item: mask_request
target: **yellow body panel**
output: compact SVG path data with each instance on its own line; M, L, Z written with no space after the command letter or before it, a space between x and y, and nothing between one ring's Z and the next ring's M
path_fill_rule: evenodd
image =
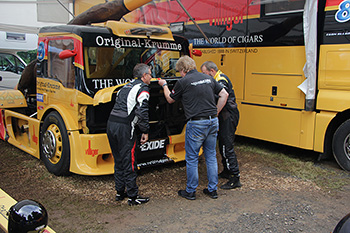
M110 101L113 93L118 87L119 86L113 86L111 87L99 90L95 95L93 101L93 105L95 106L101 103L106 103Z
M131 11L138 8L143 5L152 1L153 0L136 0L138 1L132 0L124 0L123 2L126 8L130 11Z
M78 130L79 113L78 112L79 103L78 100L82 100L82 102L86 103L91 101L92 104L92 98L85 95L74 89L65 88L59 82L49 79L37 78L37 93L43 95L43 102L37 102L38 114L38 119L42 119L45 113L50 109L54 109L59 112L63 119L64 119L67 130ZM90 99L90 101L87 100Z
M237 134L241 135L283 144L308 149L313 149L313 138L312 136L314 131L315 113L312 112L298 111L287 109L272 108L264 106L250 105L239 102L240 120L237 131Z
M5 123L8 130L9 138L8 142L13 145L32 155L37 158L40 158L39 145L40 121L35 118L32 118L16 112L12 111L5 110ZM17 129L13 129L14 126ZM17 123L14 125L12 124Z
M304 108L305 96L301 90L297 88L305 79L303 72L303 68L305 63L305 52L303 46L290 46L288 47L268 47L252 48L253 52L247 53L245 85L245 96L244 101L247 101L251 103L302 109ZM273 93L274 89L277 92Z
M326 131L329 125L332 120L336 115L336 113L335 112L331 112L321 111L321 112L316 115L316 116L315 136L314 150L319 152L323 152L324 150L324 142Z
M320 51L319 77L318 82L319 89L347 90L350 91L350 81L349 77L350 69L350 45L346 45L342 44L343 45L330 45L324 46L326 45L321 46Z
M175 135L173 135L169 137L170 141L169 145L167 145L167 147L166 151L167 155L170 159L174 160L174 162L183 161L185 160L185 154L186 154L185 150L185 146L184 137L185 139L186 126L184 126L183 131L182 130L181 134Z
M88 175L105 175L114 173L114 161L109 144L109 142L106 134L95 134L91 135L87 134L81 134L77 131L72 131L69 135L70 142L71 158L71 164L70 171L77 174ZM107 159L102 159L102 155L108 157Z
M22 92L21 92L17 90L5 90L0 92L0 108L12 108L23 107L27 107L27 104Z
M234 86L235 94L237 99L244 99L244 72L245 48L224 48L226 49L220 48L222 49L198 49L202 52L202 56L198 57L194 57L198 70L205 61L212 61L217 65L219 70L223 71L230 79Z
M330 90L320 89L317 98L318 99L317 104L317 109L337 112L341 112L346 110L349 109L350 92L349 91L339 90Z

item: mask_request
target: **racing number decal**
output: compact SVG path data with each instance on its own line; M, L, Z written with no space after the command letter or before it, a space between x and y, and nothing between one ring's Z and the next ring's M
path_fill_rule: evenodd
M340 3L339 8L340 9L336 12L335 17L336 21L340 22L341 23L348 22L346 21L350 20L350 0L344 0L344 1Z

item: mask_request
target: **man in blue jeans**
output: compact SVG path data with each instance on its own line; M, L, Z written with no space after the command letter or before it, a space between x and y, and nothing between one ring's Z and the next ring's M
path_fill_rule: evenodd
M218 197L217 193L218 175L218 168L216 156L216 144L218 128L218 120L217 116L225 104L228 97L228 93L221 85L208 75L200 73L196 70L196 65L194 60L188 56L182 56L176 64L176 68L180 73L183 78L177 81L171 93L165 80L161 79L158 83L163 87L165 98L169 104L181 99L184 108L185 116L187 121L185 141L186 159L187 183L186 190L179 190L178 193L180 196L190 200L195 200L195 193L198 186L198 159L199 151L202 145L207 168L208 188L203 189L203 193L214 199ZM215 95L219 96L217 103Z

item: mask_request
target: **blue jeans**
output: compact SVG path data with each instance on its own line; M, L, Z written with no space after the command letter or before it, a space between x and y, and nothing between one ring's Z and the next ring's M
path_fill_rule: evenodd
M186 128L185 145L186 155L185 160L186 158L187 184L186 191L191 193L196 191L196 189L198 186L198 160L200 148L203 146L203 150L207 167L208 189L211 192L217 190L218 178L218 168L216 154L216 147L218 127L219 127L218 120L217 118L212 118L214 119L189 121L188 120Z

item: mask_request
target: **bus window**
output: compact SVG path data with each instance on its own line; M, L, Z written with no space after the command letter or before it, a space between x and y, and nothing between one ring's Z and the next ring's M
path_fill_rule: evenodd
M262 6L262 11L263 15L269 16L272 15L286 14L291 13L302 12L304 8L305 2L305 0L283 0L279 1L265 0L267 1L262 0L261 2Z
M64 40L49 40L48 56L49 60L48 69L48 73L49 77L57 80L62 83L62 85L68 88L74 88L75 81L75 77L73 61L74 58L62 59L59 58L59 53L64 50L74 50L74 41L71 39L66 39Z

